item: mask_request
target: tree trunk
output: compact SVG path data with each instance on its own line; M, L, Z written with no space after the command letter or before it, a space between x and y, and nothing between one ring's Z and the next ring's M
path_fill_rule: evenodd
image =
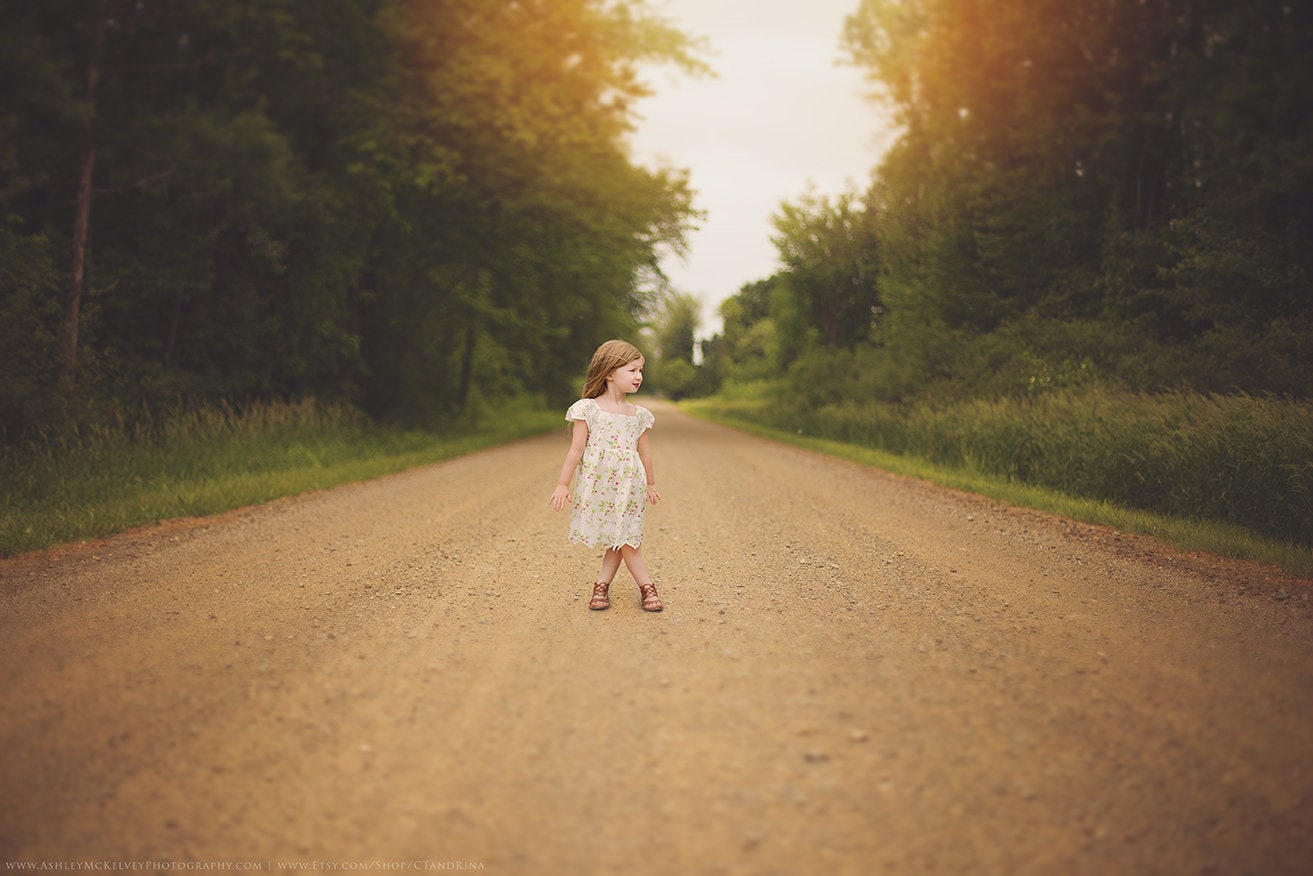
M62 375L66 391L71 391L75 385L78 353L78 324L84 284L86 255L89 232L95 158L96 94L101 71L100 65L106 20L104 0L89 0L88 39L86 70L86 101L82 148L77 183L72 238L70 279L65 301Z

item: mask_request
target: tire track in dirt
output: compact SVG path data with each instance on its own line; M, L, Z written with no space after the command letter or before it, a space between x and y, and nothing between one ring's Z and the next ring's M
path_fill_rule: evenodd
M563 432L363 484L0 563L0 635L5 643L0 724L0 857L9 860L467 861L501 873L1241 872L1298 873L1313 856L1313 640L1307 586L1265 568L1177 554L1153 543L939 489L730 431L654 404L656 470L666 501L649 510L646 554L668 610L647 615L622 570L607 613L585 610L597 559L563 542L567 519L544 506L567 442Z

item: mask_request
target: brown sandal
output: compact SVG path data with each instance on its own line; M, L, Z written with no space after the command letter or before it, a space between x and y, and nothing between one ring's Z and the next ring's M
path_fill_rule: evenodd
M593 591L589 606L589 610L604 610L610 607L608 592L610 582L596 582Z
M657 594L656 588L653 583L639 584L643 610L651 612L659 612L663 610L663 606L661 601Z

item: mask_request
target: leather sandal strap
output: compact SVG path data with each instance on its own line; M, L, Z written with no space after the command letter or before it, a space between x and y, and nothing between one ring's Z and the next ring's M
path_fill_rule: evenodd
M645 610L658 610L663 605L658 594L654 583L639 584L641 601Z

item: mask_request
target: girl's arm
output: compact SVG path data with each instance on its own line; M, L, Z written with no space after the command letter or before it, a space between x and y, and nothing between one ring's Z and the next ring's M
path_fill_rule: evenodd
M557 484L549 500L549 505L555 510L561 510L571 499L570 485L573 480L577 465L583 454L588 436L588 427L586 422L582 420L574 421L571 446L566 455L565 461Z
M637 440L636 448L646 473L647 489L647 501L652 504L659 502L661 497L655 486L655 478L648 435L650 431L644 431Z

